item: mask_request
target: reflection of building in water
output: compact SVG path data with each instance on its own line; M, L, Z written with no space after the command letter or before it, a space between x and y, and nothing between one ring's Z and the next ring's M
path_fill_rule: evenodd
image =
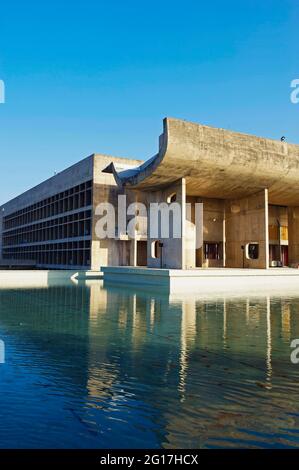
M89 281L85 284L89 287L90 297L89 318L92 320L96 320L100 311L106 311L107 307L107 292L102 286L102 282L96 281Z
M130 409L137 413L140 406L151 417L154 433L162 422L165 439L170 447L177 445L178 429L190 436L190 444L199 444L194 429L202 426L202 436L209 433L211 423L206 422L207 407L211 407L211 413L223 406L224 389L230 402L229 409L234 411L234 392L239 401L250 399L241 393L242 384L260 382L270 389L282 361L290 356L289 339L299 337L299 325L298 318L299 300L295 298L245 297L233 299L225 296L201 297L178 297L110 286L107 290L102 287L102 282L89 282L87 289L84 285L58 287L36 290L10 291L0 289L0 329L7 325L13 325L12 334L21 346L33 343L37 354L44 358L45 372L55 370L55 384L71 383L79 393L86 393L86 412L126 401L130 402Z
M178 368L178 391L184 399L188 378L190 357L195 350L206 351L221 354L226 350L232 355L256 358L261 367L265 367L265 380L271 381L272 367L272 354L276 339L281 335L286 338L291 336L291 315L290 300L282 300L276 299L271 301L269 297L232 299L224 297L214 300L191 298L181 299L169 297L163 294L154 296L150 293L146 294L139 291L118 289L111 286L106 293L100 289L95 295L91 292L91 296L98 300L98 314L100 319L102 314L110 321L110 328L106 323L105 342L108 348L117 330L118 342L125 338L128 344L128 348L137 356L142 357L150 343L153 348L160 337L162 341L167 339L172 358L176 357ZM93 306L92 320L92 329L101 320L97 319L96 308ZM169 372L169 363L165 362L165 378ZM160 358L162 364L165 358ZM99 347L95 343L95 350Z
M182 316L181 347L183 362L180 363L178 391L180 398L180 410L173 416L166 409L165 414L167 421L167 447L172 448L179 446L180 434L190 435L190 446L200 446L214 431L213 426L222 426L230 426L235 418L234 413L238 406L233 404L246 399L240 392L244 381L269 390L272 386L275 370L279 370L281 362L289 360L289 338L295 333L291 331L292 317L292 306L298 313L299 301L292 299L272 299L267 296L260 298L231 299L225 298L196 301L195 322L191 321L194 337L189 339L189 350L186 344L183 325L188 318L188 301L181 302ZM205 410L208 402L212 409L213 421L205 421ZM223 396L224 390L228 397L227 410L223 407ZM190 420L186 418L195 414L200 418L194 418L194 426L190 426ZM232 373L239 377L239 383L231 383ZM285 344L281 346L281 337L285 339ZM222 345L219 341L222 329ZM227 381L228 388L224 388ZM207 396L207 388L210 392ZM224 370L228 371L226 376Z
M186 369L189 350L195 347L209 350L218 349L221 343L224 350L227 344L231 352L247 354L251 347L255 355L267 357L270 362L271 341L272 334L281 335L288 341L291 336L291 318L292 312L290 299L276 299L272 300L268 297L235 298L223 297L213 300L188 297L184 299L174 298L162 294L155 296L130 289L125 290L112 287L103 289L101 284L95 282L90 288L90 311L91 327L96 323L101 311L111 321L112 335L115 326L126 335L130 337L131 345L141 346L148 338L148 334L164 334L168 336L173 332L179 335L182 370Z
M237 406L233 404L233 397L227 413L230 418L226 418L223 402L223 394L227 383L230 391L238 395L238 400L245 400L239 392L242 383L260 381L267 389L271 389L277 363L283 355L288 358L289 350L288 337L293 337L292 321L299 306L299 301L292 299L272 299L268 296L232 299L228 297L210 298L179 298L166 295L155 295L130 289L124 290L111 287L103 291L95 284L91 289L91 298L97 299L98 303L90 315L89 357L87 391L93 407L103 406L104 401L113 405L125 402L133 410L136 402L143 403L153 418L164 423L164 440L170 448L179 445L181 432L194 445L202 445L206 439L214 433L213 423L206 419L206 403L213 403L211 413L215 413L215 422L223 426L223 422L230 424ZM240 378L238 384L231 383L232 376ZM285 350L281 351L281 336L285 341ZM194 425L190 425L190 416L194 416ZM144 388L152 389L150 393L143 392ZM130 381L130 377L134 378L134 389ZM276 354L278 344L280 349Z
M285 341L290 342L291 338L291 308L290 303L282 302L282 319L281 317L282 322L281 326L282 330L282 335Z
M88 329L89 319L86 313L89 308L89 291L84 287L69 285L38 289L36 285L35 289L11 290L0 290L0 329L8 328L12 331L11 337L22 351L27 351L29 344L36 357L40 357L40 365L50 365L39 372L43 375L48 373L50 381L51 370L55 370L57 374L57 380L73 382L78 385L86 384L87 372L86 354L88 350L88 342L84 338L88 339ZM84 374L78 375L77 368L84 370ZM74 338L83 337L77 345Z
M257 297L232 299L228 297L212 298L187 297L183 298L161 294L154 295L150 292L119 289L115 287L103 288L102 283L98 281L89 281L87 290L85 285L52 287L48 289L41 289L14 291L0 290L0 303L1 321L5 322L7 305L14 313L14 319L22 324L25 318L31 330L55 333L78 335L85 331L89 334L89 347L91 339L98 348L99 337L108 347L111 342L111 338L116 336L127 341L129 347L136 348L136 354L141 353L143 347L152 342L167 338L169 344L178 347L179 360L183 377L188 365L188 359L193 349L222 350L228 345L230 352L247 354L249 350L256 356L267 357L277 337L281 336L288 345L290 338L299 337L299 326L296 320L299 303L296 298L272 299L268 297Z
M266 326L267 344L266 360L267 374L267 381L269 382L271 381L272 373L272 339L271 318L271 310L270 297L266 297L266 316L267 322Z
M192 300L183 304L182 305L181 332L181 343L180 366L180 380L179 389L182 395L182 399L184 399L185 387L185 383L187 375L188 367L188 357L189 351L192 347L194 343L196 335L196 303Z

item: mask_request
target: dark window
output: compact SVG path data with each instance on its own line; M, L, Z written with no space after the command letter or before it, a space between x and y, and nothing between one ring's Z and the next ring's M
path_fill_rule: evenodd
M169 204L176 202L177 198L177 197L176 193L172 193L169 197L168 195L167 202Z
M158 241L153 241L151 247L151 254L152 258L159 258L160 256L161 247L161 243L157 240Z
M259 245L256 243L250 243L252 244L248 244L248 258L251 259L258 259L259 255Z
M204 249L205 259L215 260L219 260L222 259L222 244L221 242L213 243L209 243L205 242L204 245Z

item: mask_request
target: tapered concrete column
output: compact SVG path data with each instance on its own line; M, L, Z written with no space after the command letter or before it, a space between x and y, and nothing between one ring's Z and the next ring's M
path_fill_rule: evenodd
M269 267L269 204L268 193L268 189L265 189L264 195L265 194L264 206L265 210L264 220L265 224L264 227L265 233L264 231L265 240L265 244L264 248L265 252L264 254L265 256L265 268L268 269Z
M226 265L226 217L225 208L224 206L223 215L223 267L227 266Z
M181 205L181 239L182 237L181 244L181 250L182 257L181 264L183 269L187 268L186 267L186 234L186 229L187 225L186 216L186 182L185 178L182 178L181 182L182 186Z
M130 265L136 267L137 265L137 240L135 235L135 238L131 240L130 245Z

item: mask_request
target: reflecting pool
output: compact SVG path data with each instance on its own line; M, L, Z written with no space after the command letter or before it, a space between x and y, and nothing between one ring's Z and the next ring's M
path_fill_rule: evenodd
M10 288L0 289L0 338L5 348L5 362L0 365L0 448L142 448L299 447L299 366L290 362L291 340L299 337L299 295L274 296L249 294L237 297L221 294L178 297L167 294L114 286L103 286L101 280L88 283L55 285L44 288L16 289Z

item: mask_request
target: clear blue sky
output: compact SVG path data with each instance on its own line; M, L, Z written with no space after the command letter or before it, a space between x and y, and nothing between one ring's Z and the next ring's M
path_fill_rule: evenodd
M100 1L34 1L1 2L0 21L0 78L6 83L6 104L0 104L0 204L93 152L141 158L151 157L156 151L163 117L169 116L274 138L286 135L289 141L299 143L299 105L290 104L290 80L299 77L299 1L295 0L202 1L198 0L170 1Z

